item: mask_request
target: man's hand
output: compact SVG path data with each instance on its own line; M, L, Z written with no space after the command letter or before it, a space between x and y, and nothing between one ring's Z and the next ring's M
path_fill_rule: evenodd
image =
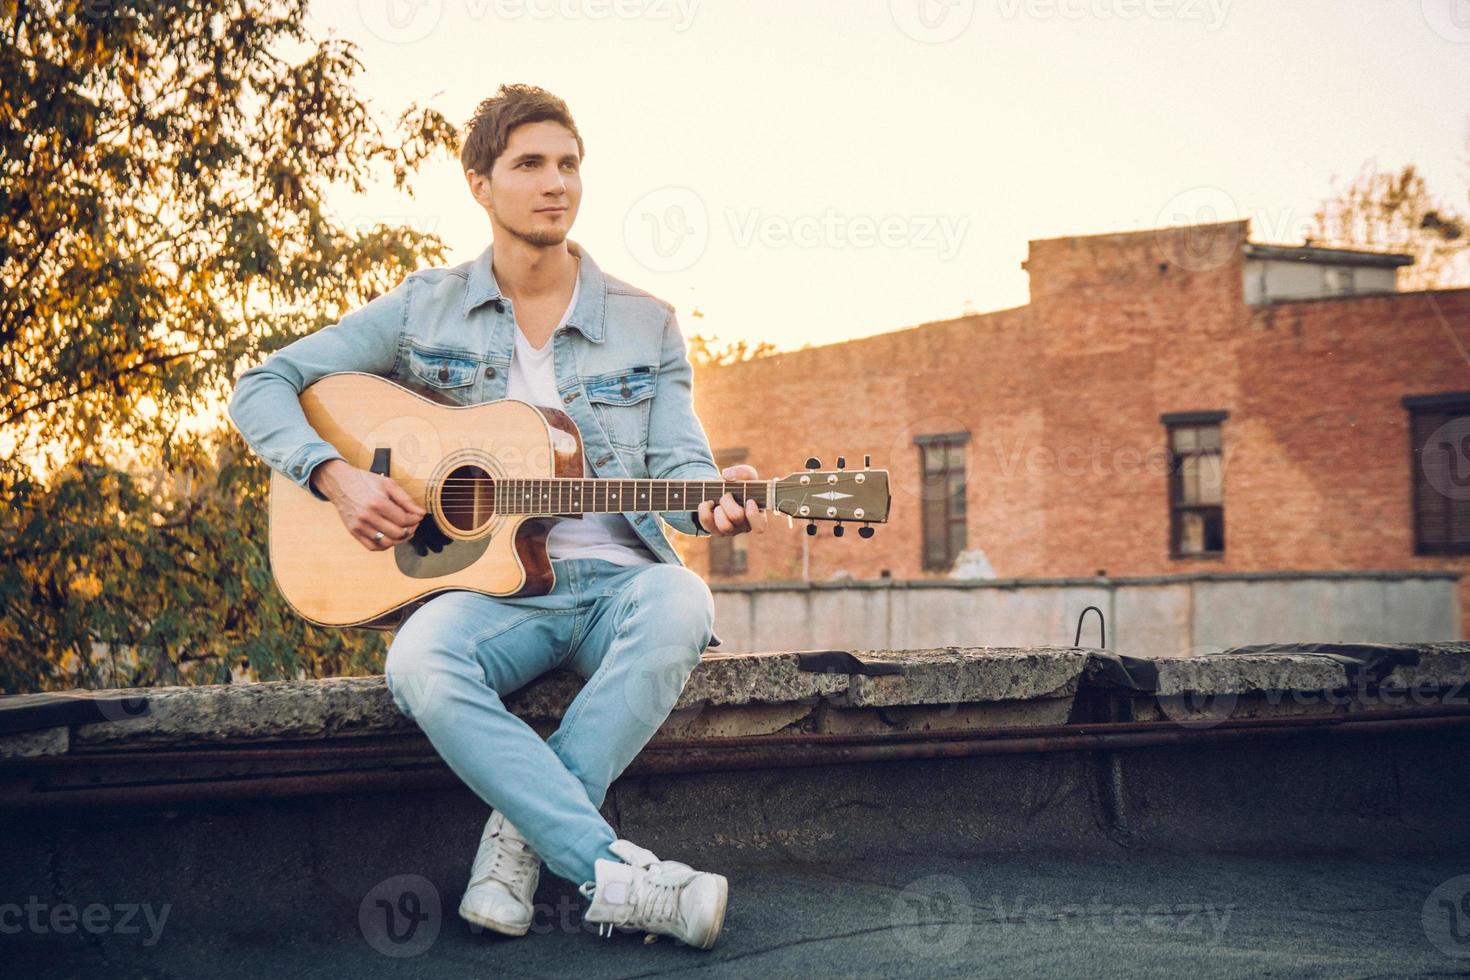
M383 551L410 539L426 512L391 478L355 467L341 459L332 459L319 464L311 474L312 484L335 504L345 528L369 551ZM383 537L375 541L373 536L381 530Z
M713 536L732 536L754 530L764 534L767 529L768 513L762 510L755 500L747 497L744 508L734 500L733 494L726 492L718 503L703 501L697 510L700 526ZM740 464L722 469L722 477L727 480L754 480L759 479L756 469L748 464Z

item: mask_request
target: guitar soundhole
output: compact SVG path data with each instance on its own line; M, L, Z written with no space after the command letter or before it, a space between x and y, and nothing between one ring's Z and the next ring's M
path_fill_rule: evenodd
M494 503L495 480L483 469L474 465L463 465L451 471L445 479L440 495L441 508L445 519L454 530L464 533L472 533L484 527L495 516Z

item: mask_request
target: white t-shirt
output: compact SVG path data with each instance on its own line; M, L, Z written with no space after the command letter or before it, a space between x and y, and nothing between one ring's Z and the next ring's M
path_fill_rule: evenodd
M579 518L555 518L546 540L548 556L552 559L597 558L621 565L656 564L657 560L636 534L628 520L620 514L588 514ZM532 346L518 325L515 334L515 346L508 378L507 397L542 406L559 406L561 401L556 382L553 353L554 336L539 350ZM580 289L579 281L556 330L565 325L575 307ZM592 470L584 456L584 473L591 475Z

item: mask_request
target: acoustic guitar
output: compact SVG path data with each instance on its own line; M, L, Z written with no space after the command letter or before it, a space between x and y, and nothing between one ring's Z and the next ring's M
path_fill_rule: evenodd
M272 471L269 504L269 561L280 590L296 612L317 625L392 629L435 593L457 588L495 596L541 595L552 590L555 576L544 545L554 517L623 512L633 519L646 512L693 511L705 500L718 501L728 491L739 504L753 498L764 510L807 521L807 533L816 533L815 521L835 521L834 534L842 534L843 522L858 523L860 537L871 537L873 524L886 521L890 503L888 471L867 466L849 471L840 457L837 470L823 470L816 459L807 460L808 470L777 479L737 481L584 478L582 439L572 419L560 410L509 399L470 405L445 404L442 397L363 372L340 372L323 377L303 391L299 399L309 424L351 464L392 478L427 512L412 538L383 551L369 551L345 529L333 506L277 471Z

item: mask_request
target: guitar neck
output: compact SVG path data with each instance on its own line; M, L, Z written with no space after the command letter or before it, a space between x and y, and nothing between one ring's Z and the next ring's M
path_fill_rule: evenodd
M704 501L718 502L727 491L742 506L747 499L754 499L763 510L768 509L772 485L769 481L632 480L586 478L537 478L533 479L496 479L491 488L476 480L477 487L460 488L460 492L492 494L495 513L518 515L564 515L597 513L693 511Z

